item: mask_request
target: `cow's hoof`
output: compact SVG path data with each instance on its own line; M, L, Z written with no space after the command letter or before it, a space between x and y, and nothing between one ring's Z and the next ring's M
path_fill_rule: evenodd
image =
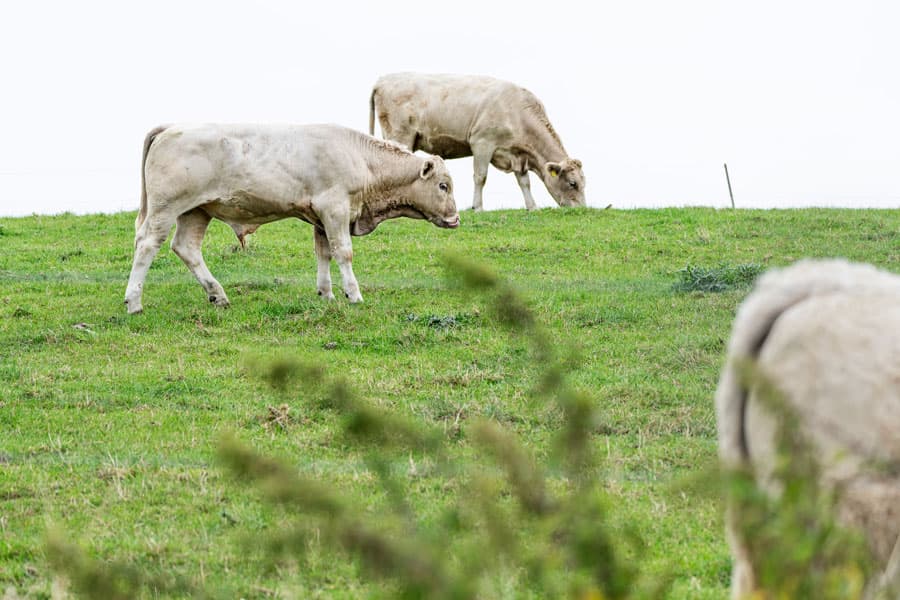
M142 312L142 305L138 300L138 302L126 300L124 302L128 314L138 314Z
M208 298L209 302L219 307L224 308L228 308L230 305L230 303L226 296L209 295Z
M355 304L362 303L363 301L362 295L358 293L353 295L345 294L348 299L350 303Z

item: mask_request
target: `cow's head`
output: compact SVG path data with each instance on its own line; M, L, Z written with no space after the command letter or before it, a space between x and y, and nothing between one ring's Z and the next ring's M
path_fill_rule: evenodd
M454 228L459 226L460 220L453 193L453 184L452 179L441 157L429 156L423 157L418 176L411 184L409 194L415 209L421 213L423 217L438 227Z
M584 189L585 185L585 179L582 169L582 162L577 159L567 158L560 162L548 162L544 165L542 176L547 189L559 206L586 206Z

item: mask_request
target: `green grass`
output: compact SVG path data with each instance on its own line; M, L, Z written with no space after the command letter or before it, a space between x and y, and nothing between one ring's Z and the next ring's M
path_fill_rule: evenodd
M214 458L217 439L228 430L263 452L278 455L374 512L387 502L360 452L338 435L341 417L298 383L285 394L271 388L259 373L266 360L284 355L323 365L378 405L453 431L475 417L491 418L516 432L535 456L546 456L560 419L554 408L533 403L529 393L540 371L526 341L500 327L482 297L462 290L446 272L441 256L450 252L483 263L511 281L561 347L582 357L570 383L596 397L603 419L593 440L603 459L600 471L618 519L632 522L647 543L649 570L674 575L671 598L725 598L730 566L718 497L685 491L683 484L715 463L715 421L711 401L735 308L749 288L741 285L716 293L675 290L683 270L759 264L768 269L804 257L841 256L900 271L900 211L852 210L716 211L707 208L626 211L556 210L466 213L460 230L448 231L410 220L389 221L368 237L354 239L354 266L366 303L324 302L316 296L312 230L307 224L284 221L261 228L242 252L228 227L213 223L204 246L207 262L232 299L230 310L214 309L184 265L165 246L151 268L144 290L144 315L126 316L122 300L131 259L134 215L0 218L0 589L14 587L21 596L49 597L54 577L43 552L47 527L61 529L97 557L137 562L149 572L180 574L222 591L224 597L361 597L384 589L365 578L357 562L312 543L303 558L271 568L263 553L251 549L255 536L277 530L285 515L226 475ZM411 479L412 503L425 515L438 513L459 486L425 474ZM477 460L470 442L461 434L453 448L463 460ZM291 419L272 420L284 402Z
M673 288L677 291L688 292L692 291L709 292L719 292L751 285L763 270L762 265L753 263L734 266L724 265L712 268L700 266L689 265L678 272L679 280Z

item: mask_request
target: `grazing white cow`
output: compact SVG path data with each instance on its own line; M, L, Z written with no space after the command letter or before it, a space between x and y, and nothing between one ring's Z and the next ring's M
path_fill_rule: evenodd
M482 192L489 164L505 172L514 172L529 210L537 207L530 191L529 171L534 171L541 179L559 206L585 206L585 179L580 160L569 158L541 103L530 91L511 83L484 76L442 75L399 73L381 77L374 86L370 98L370 134L374 134L374 125L376 112L385 138L404 144L413 152L418 149L450 159L472 156L474 168L474 210L482 210Z
M749 390L741 383L740 366L743 361L754 361L760 376L775 387L797 419L822 468L819 484L830 490L840 485L838 516L843 524L858 528L864 534L881 573L880 579L869 582L869 592L900 576L900 476L885 470L884 465L900 465L900 278L871 266L835 261L802 261L791 267L765 274L738 311L716 398L720 459L727 468L751 468L758 483L774 495L780 489L773 476L776 458L777 419L765 407L753 385ZM741 517L732 507L728 519L728 535L735 561L732 582L732 598L745 598L757 587L754 567L737 523Z
M460 225L449 174L441 158L418 156L393 144L336 125L232 125L210 124L164 126L151 131L144 142L141 207L136 221L135 254L124 301L130 314L142 311L142 287L151 262L173 226L177 225L171 248L183 260L205 290L211 303L226 307L229 302L222 287L209 271L201 253L201 242L212 217L230 224L240 239L260 225L293 216L313 225L318 269L318 294L333 300L329 265L332 256L340 267L345 295L353 302L363 301L352 268L351 235L361 236L373 231L382 220L403 216L427 220L440 227L454 228Z

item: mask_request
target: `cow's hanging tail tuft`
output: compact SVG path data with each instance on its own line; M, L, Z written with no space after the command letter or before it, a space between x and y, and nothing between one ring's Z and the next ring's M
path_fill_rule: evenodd
M150 131L145 138L143 148L141 168L141 199L139 211L135 223L135 229L138 230L146 217L147 211L147 199L145 169L146 161L149 150L153 142L157 136L170 126L166 125L157 127Z
M370 96L370 104L369 127L369 135L374 135L375 125L375 96L378 89L373 87L372 92Z

